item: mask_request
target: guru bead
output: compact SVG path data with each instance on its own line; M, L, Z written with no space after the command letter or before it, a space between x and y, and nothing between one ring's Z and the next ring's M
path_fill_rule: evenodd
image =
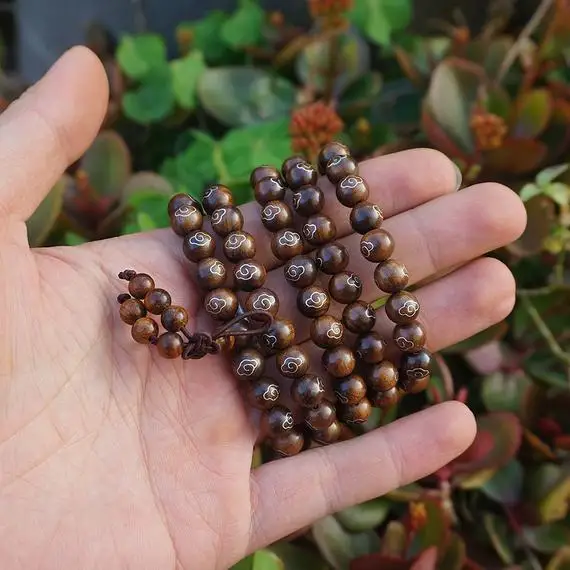
M418 317L420 310L420 306L417 298L412 293L404 291L390 295L385 305L386 314L391 321L397 324L407 324L413 322Z
M341 435L342 431L342 426L338 420L334 420L328 427L321 430L317 430L312 433L312 437L313 441L322 445L328 445L338 441Z
M183 349L183 339L179 334L172 332L168 332L159 336L159 337L156 343L159 355L164 358L173 359L181 356Z
M336 378L342 378L351 374L354 370L356 363L353 352L346 345L341 345L331 349L326 349L322 355L322 364L326 371L332 376Z
M325 202L324 194L318 186L310 185L298 189L298 191L293 193L292 198L293 209L302 217L308 217L316 214L320 212L324 206Z
M342 344L344 336L344 328L341 322L331 315L324 315L315 319L311 322L310 333L311 338L316 345L321 348L333 348Z
M261 211L261 220L265 228L270 231L273 232L290 227L292 225L293 217L290 207L283 201L274 200L274 201L267 202Z
M210 215L217 209L233 205L233 195L229 188L220 184L215 184L206 188L203 194L202 205L206 213Z
M425 346L426 340L426 334L424 328L416 321L408 324L398 325L394 326L393 337L396 346L403 352L416 352L420 350Z
M362 254L368 261L375 262L381 262L389 259L393 252L395 246L393 238L390 233L382 229L376 229L367 233L361 238L360 245L360 250Z
M134 297L138 299L143 299L147 294L147 293L155 288L155 283L153 279L148 274L142 273L138 273L133 279L129 281L128 288L129 293Z
M196 267L196 280L201 289L206 290L211 290L222 287L226 280L226 269L223 263L216 258L211 257L200 260Z
M352 175L356 175L358 171L358 166L356 161L352 157L348 156L337 155L331 158L326 165L326 175L333 184L336 184L346 177Z
M277 437L285 434L294 428L294 419L291 411L285 407L280 405L277 405L266 411L262 418L262 430L272 437Z
M244 291L252 291L262 286L266 279L267 275L266 270L264 265L252 259L247 259L249 260L242 261L235 265L233 273L235 285L237 289Z
M350 217L350 222L353 229L356 232L363 235L380 227L383 221L383 212L378 206L369 202L360 202L351 210Z
M144 344L149 344L151 340L157 337L159 330L158 324L150 317L144 317L137 320L132 327L131 332L132 337L137 343Z
M290 229L283 229L273 233L271 240L271 249L276 258L283 261L286 261L302 253L304 248L302 239L299 233Z
M178 306L170 306L161 314L161 321L164 328L170 332L178 332L187 325L189 318L188 313L185 308Z
M406 268L403 264L391 259L377 265L374 274L374 280L379 289L387 293L395 293L405 289L408 284L409 279L409 275Z
M169 293L165 290L160 288L156 288L148 292L144 299L144 304L146 309L151 313L156 315L160 315L164 310L170 306L171 302L171 297Z
M336 241L322 246L316 251L315 262L318 268L325 274L332 275L339 273L345 270L349 262L349 256L346 247Z
M317 161L319 173L323 176L326 172L327 165L331 159L337 156L349 156L350 152L347 146L339 142L334 141L328 143L320 150Z
M297 378L302 376L307 373L309 366L309 359L307 354L304 349L297 345L288 348L280 352L276 357L277 368L283 376L290 378Z
M368 396L373 406L382 409L387 409L393 406L398 402L400 398L400 394L399 390L395 387L385 391L369 390Z
M263 375L265 363L263 356L260 352L252 348L247 348L242 350L234 356L232 363L232 369L235 377L252 380L258 379Z
M287 282L294 287L299 288L303 288L312 285L316 280L318 273L317 267L314 261L311 257L303 255L295 257L287 262L283 267L284 276Z
M287 169L283 174L288 187L295 191L304 186L317 184L318 174L311 164L305 161L297 162Z
M274 166L266 165L262 165L252 170L250 177L250 184L253 189L261 180L269 178L280 178L280 173Z
M200 210L200 206L197 200L196 200L188 194L184 193L177 193L170 198L168 205L168 215L171 217L181 208L192 206L194 206Z
M314 246L318 246L328 243L336 237L336 227L332 219L328 216L322 214L318 214L308 218L302 229L303 236L308 243Z
M380 391L386 391L394 388L397 384L399 378L399 374L397 369L393 363L387 360L384 360L374 365L367 371L366 378L366 382L369 388Z
M352 374L344 378L338 380L334 388L334 392L339 402L346 405L354 405L361 401L366 396L367 388L365 381L359 374Z
M354 347L355 354L357 358L368 364L373 364L381 362L384 357L387 345L380 335L374 331L370 331L370 332L360 335L356 340Z
M306 411L305 422L312 430L323 430L330 426L336 419L336 410L334 405L328 400L322 400L318 406Z
M262 377L252 381L248 384L247 391L248 399L251 405L258 409L267 410L274 406L280 396L280 387L268 377Z
M359 277L353 273L343 271L330 278L328 289L333 299L338 302L344 304L349 304L358 300L362 292L362 283Z
M300 312L305 316L311 318L315 318L327 313L330 306L330 298L327 292L319 286L312 285L299 291L297 298L297 306Z
M322 380L319 376L312 374L307 374L299 378L295 379L291 387L291 396L296 403L307 408L313 408L320 404L323 399L325 391L324 385Z
M339 416L341 420L348 424L361 424L366 422L370 416L372 409L371 402L365 397L355 404L351 405L344 405L339 408Z
M278 174L277 176L268 177L260 180L254 185L254 195L256 200L259 204L264 205L271 201L282 201L285 197L287 189Z
M183 253L190 261L197 262L208 257L212 257L215 251L215 242L211 235L201 230L196 230L184 236L183 243Z
M292 429L287 433L273 438L271 442L271 447L275 454L282 457L290 457L298 454L303 450L305 443L305 439L303 433L297 429Z
M241 230L243 226L244 221L242 213L237 207L231 206L226 206L216 209L211 215L210 220L212 228L215 232L215 233L221 237L225 237L232 232Z
M206 294L203 301L203 305L206 312L216 321L227 321L233 318L236 314L238 307L238 301L237 297L233 291L227 288L219 288L211 291Z
M262 335L260 335L260 343L262 347L268 351L280 351L292 345L295 339L295 329L293 324L290 320L281 318L282 319L275 319Z
M372 305L362 301L357 301L345 307L342 316L342 322L347 329L354 333L361 334L370 331L374 326L376 322L376 313Z
M336 194L337 198L342 205L352 208L359 203L368 199L369 195L369 189L365 181L360 176L350 175L340 180L336 187Z
M130 298L121 303L119 311L120 317L122 321L129 325L133 325L137 320L146 316L147 312L145 307L141 301L137 299Z
M241 231L234 231L227 236L224 241L223 248L224 254L228 260L235 263L236 262L255 257L256 251L255 242L253 236L247 232Z
M279 308L279 301L276 294L271 290L267 288L259 288L259 289L249 294L245 303L245 307L247 311L265 311L270 313L274 316L277 315Z
M432 359L431 353L424 349L415 353L407 353L403 355L400 364L400 387L407 392L417 392L423 390L427 385L429 379Z
M183 236L190 232L198 229L202 227L203 219L202 213L197 206L190 204L179 207L170 217L170 226L177 235Z

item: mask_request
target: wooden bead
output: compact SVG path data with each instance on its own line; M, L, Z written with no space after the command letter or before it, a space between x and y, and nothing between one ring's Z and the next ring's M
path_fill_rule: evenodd
M227 288L219 288L208 292L204 298L203 304L206 312L216 321L227 321L232 319L236 314L238 307L238 299L234 292Z
M265 266L253 259L248 259L236 264L233 271L235 287L243 291L252 291L264 285L267 275Z
M193 206L200 210L202 209L199 202L187 193L177 193L170 198L168 205L168 215L171 217L181 208Z
M144 317L137 320L132 327L131 331L132 337L137 343L144 344L148 344L158 336L159 330L158 324L150 317Z
M299 291L297 298L297 306L300 312L305 316L311 318L315 318L325 314L328 310L330 306L330 298L327 292L317 285L312 285Z
M387 345L380 335L374 331L369 332L361 335L357 338L354 346L355 354L358 359L368 364L373 364L381 362L384 357Z
M197 206L191 205L190 204L181 206L170 216L170 226L177 235L183 236L202 227L203 219L203 215Z
M277 200L267 202L261 211L261 219L262 223L267 230L274 232L290 227L293 221L293 217L291 209L285 202Z
M328 445L334 443L339 440L342 432L342 426L338 420L334 420L328 427L321 430L317 430L313 432L312 437L313 441L319 444L324 445Z
M241 231L236 231L231 233L225 238L223 247L224 253L227 259L232 262L237 262L255 257L256 252L255 241L252 235L247 232Z
M340 420L348 424L361 424L367 421L372 411L372 406L368 398L365 397L357 403L353 405L344 405L340 407L339 412Z
M388 293L395 293L404 289L408 285L409 275L406 268L403 264L391 259L377 265L374 274L374 279L379 289Z
M388 360L384 360L379 363L375 364L367 371L366 378L366 382L369 388L373 390L384 391L390 390L396 386L398 382L399 376L398 370L394 364Z
M201 230L196 230L184 236L183 243L183 253L190 261L197 262L203 259L213 256L216 248L214 240L210 234Z
M330 217L322 214L318 214L308 218L302 229L303 235L306 241L312 245L317 246L325 244L333 240L336 236L336 226Z
M137 320L146 316L147 312L146 308L140 300L132 298L130 298L121 303L119 311L120 317L122 321L129 325L133 325Z
M360 202L351 210L350 217L350 222L354 231L360 234L365 234L379 228L383 221L383 212L378 206L369 202Z
M287 189L279 175L259 180L254 187L254 195L256 200L260 205L264 205L271 201L282 201L285 197Z
M279 301L276 294L271 290L267 288L260 288L248 295L245 304L246 311L266 311L275 316L277 315L279 308Z
M417 321L408 324L398 325L395 326L393 333L394 342L399 349L404 352L416 352L424 348L426 341L426 334L424 328Z
M395 245L393 238L390 233L382 229L376 229L365 234L361 239L360 246L360 250L362 254L368 261L375 262L381 262L389 259L393 252Z
M343 271L330 278L329 285L329 291L333 299L338 302L344 304L349 304L358 300L362 292L362 283L359 277L354 273Z
M392 407L399 402L400 398L400 394L399 390L395 387L385 391L371 390L369 392L369 398L373 406L382 409L388 409Z
M302 376L307 373L310 364L308 356L304 349L297 345L288 348L280 352L276 357L277 368L283 376L290 378L297 378Z
M216 210L220 208L232 206L234 203L232 193L228 187L220 184L215 184L205 188L203 196L202 205L206 213L210 216Z
M297 164L301 163L306 161L304 157L300 155L295 155L285 159L282 164L281 171L282 176L285 180L285 172Z
M177 358L181 356L183 349L183 340L181 336L174 332L166 332L159 336L156 345L160 356L164 358L171 359Z
M418 352L412 353L407 353L403 355L400 364L400 386L405 392L419 391L424 388L425 379L429 378L431 367L431 363L432 357L429 351L423 349ZM416 384L419 384L422 388L417 390Z
M303 449L305 445L305 439L303 433L297 429L292 429L287 433L273 438L271 442L271 447L275 454L281 457L291 457L300 453Z
M262 180L269 178L280 178L280 173L278 169L273 166L267 165L262 165L252 170L250 177L250 184L252 188L255 188L258 183Z
M304 186L317 184L318 174L311 164L305 161L297 162L283 172L284 178L288 187L295 191Z
M155 283L153 279L148 274L142 273L138 273L130 282L129 280L128 289L129 293L134 297L138 299L144 299L148 292L149 292L155 288Z
M352 374L344 378L342 378L335 384L334 392L339 402L345 405L354 405L356 404L366 397L367 387L363 378L357 374Z
M262 430L271 437L278 437L285 434L294 428L294 419L291 411L285 407L280 405L275 405L264 414L262 420Z
M271 242L271 248L273 253L277 259L284 261L288 260L303 252L304 246L302 239L299 233L290 229L284 229L276 232L272 235Z
M327 164L335 157L338 156L349 156L350 152L347 146L339 142L333 141L328 143L320 150L317 161L319 173L325 176Z
M219 345L221 351L227 353L233 350L236 344L235 341L237 337L231 336L216 338L215 342Z
M329 275L333 275L341 272L345 270L349 262L349 256L346 247L338 242L334 242L324 245L319 248L316 253L315 260L318 269L324 273Z
M291 320L280 318L282 319L274 319L274 321L260 337L260 342L263 348L265 349L270 353L274 351L280 351L292 345L295 339L295 328Z
M341 180L336 187L336 194L337 198L342 205L352 208L359 203L368 199L369 195L369 188L365 181L360 176L350 175Z
M201 289L206 290L211 290L224 286L226 279L226 269L223 263L214 257L209 257L199 261L196 267L196 280Z
M153 314L158 315L162 314L163 311L170 306L171 302L171 297L169 293L165 290L160 288L156 288L148 292L144 299L144 304L147 311Z
M319 405L306 411L305 422L310 429L317 431L323 430L327 428L337 419L335 406L329 400L322 400Z
M299 378L295 379L291 387L291 396L296 403L307 408L313 408L320 404L323 399L325 391L323 380L319 376L312 374L306 374Z
M358 163L350 156L337 155L329 160L326 166L326 175L333 184L339 183L342 179L351 175L357 175L358 171Z
M376 312L372 305L362 301L357 301L346 306L343 312L342 319L344 326L353 333L362 334L370 331L374 326L376 322Z
M235 377L239 379L244 378L242 379L254 380L262 377L265 366L265 360L260 352L252 348L247 348L242 350L234 356L232 363L232 370Z
M165 329L170 332L178 332L187 325L189 318L188 312L182 306L170 306L162 312L161 319L162 324Z
M420 311L420 306L417 298L411 293L407 291L401 291L401 292L393 294L389 297L385 305L386 314L391 321L397 324L407 324L412 322L417 319Z
M280 387L268 377L262 377L250 382L247 387L247 394L248 400L253 407L263 410L267 410L274 406L280 396Z
M299 255L288 261L284 266L284 274L285 278L289 284L296 288L304 288L313 284L317 278L318 272L317 267L314 261L311 257L303 255Z
M353 373L356 363L353 352L346 345L341 345L337 347L325 350L322 356L322 364L326 371L332 376L336 378L343 378Z
M342 344L344 336L344 328L341 322L331 315L324 315L315 319L311 322L310 333L311 338L316 345L321 348L333 348Z
M293 193L292 198L293 207L297 214L303 217L308 217L319 213L324 206L325 202L324 194L318 186L309 185L299 189L297 192Z
M218 236L225 237L232 232L238 231L242 229L244 221L241 211L236 206L227 206L216 209L211 215L210 220L212 228Z

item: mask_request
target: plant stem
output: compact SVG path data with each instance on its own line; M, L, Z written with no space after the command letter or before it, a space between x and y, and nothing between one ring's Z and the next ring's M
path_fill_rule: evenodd
M564 285L564 275L566 252L566 243L558 255L555 267L555 283L558 285Z
M329 62L326 79L326 83L324 95L326 100L330 102L333 98L334 94L336 80L338 75L339 59L341 44L340 35L336 33L332 35L329 41Z
M147 29L147 25L143 3L143 0L131 0L134 12L134 21L135 29L139 32L143 32Z

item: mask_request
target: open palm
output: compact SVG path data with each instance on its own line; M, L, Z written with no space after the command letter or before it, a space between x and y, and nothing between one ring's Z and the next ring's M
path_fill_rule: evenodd
M194 315L189 328L200 328L199 296L188 280L188 262L181 256L180 240L171 231L157 231L67 248L28 249L25 221L67 165L79 156L97 132L107 101L106 80L98 60L84 48L76 48L64 56L44 79L0 117L0 421L0 558L3 570L43 568L225 569L253 550L289 534L327 514L378 495L436 470L466 448L474 436L474 421L468 409L455 401L434 407L353 440L314 450L249 471L256 431L224 358L209 357L196 361L164 361L146 347L135 344L118 317L116 295L125 289L115 275L125 267L148 272ZM386 215L386 226L397 242L396 257L404 260L415 283L443 270L456 269L417 290L432 351L465 338L505 317L512 308L515 287L509 270L498 261L479 257L519 236L525 224L524 210L515 194L500 185L484 184L457 193L455 169L447 158L434 151L418 149L366 162L361 167ZM357 236L351 236L346 211L330 211L351 254L352 268L364 278L364 298L374 299L371 270L359 261ZM257 237L260 260L275 268L254 204L245 205L246 229ZM293 314L294 300L279 271L272 271L266 285L279 293L283 314ZM308 338L306 322L296 321L299 341ZM378 330L389 333L389 322L380 316Z

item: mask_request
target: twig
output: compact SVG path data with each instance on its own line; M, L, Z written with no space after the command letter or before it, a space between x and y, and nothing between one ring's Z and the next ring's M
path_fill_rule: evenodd
M134 12L134 21L135 27L138 32L143 32L147 29L147 25L143 3L143 0L131 0Z
M520 53L524 44L532 35L547 14L550 9L554 4L555 0L543 0L540 4L527 24L523 29L521 33L513 45L507 53L498 71L497 80L500 84L504 78Z

